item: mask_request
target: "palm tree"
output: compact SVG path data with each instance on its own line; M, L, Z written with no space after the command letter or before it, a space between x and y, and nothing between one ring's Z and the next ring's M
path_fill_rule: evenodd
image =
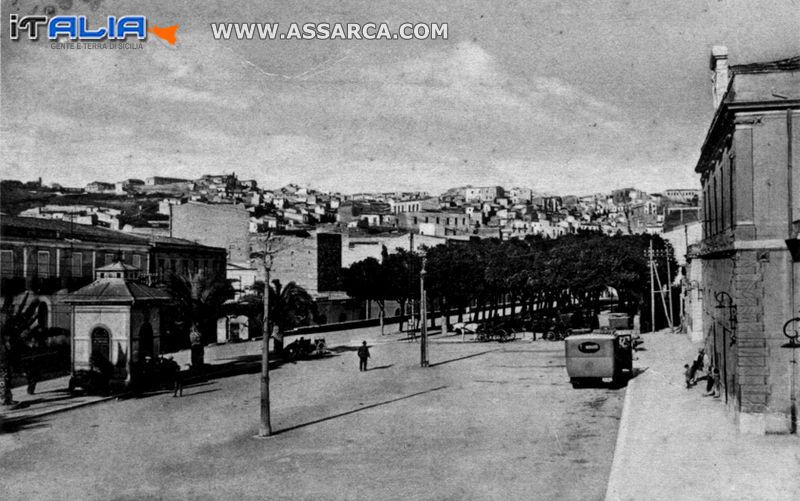
M0 405L13 405L13 398L11 390L12 368L12 360L22 343L26 342L39 333L41 329L38 323L38 312L40 304L39 300L35 298L30 299L30 295L27 291L18 302L13 296L8 296L4 299L0 315Z
M306 324L311 320L316 319L318 315L316 304L311 296L305 289L294 282L290 282L284 287L279 280L273 280L270 289L270 322L276 330L274 336L275 351L280 354L283 348L284 333L288 330L297 326Z
M166 289L174 299L177 311L178 324L189 328L189 339L192 346L202 346L210 339L214 339L217 319L225 302L233 297L233 289L229 282L217 276L210 276L201 271L187 276L175 274L168 275L166 279ZM202 354L200 359L193 359L193 366L197 363L202 364Z
M295 327L307 324L311 320L317 321L318 315L316 304L310 294L302 287L292 281L284 287L278 279L272 281L270 288L269 304L270 316L269 321L270 325L268 330L274 341L274 349L276 353L281 353L283 348L283 340L285 332ZM256 281L252 287L253 293L242 298L239 303L263 329L263 303L264 281Z

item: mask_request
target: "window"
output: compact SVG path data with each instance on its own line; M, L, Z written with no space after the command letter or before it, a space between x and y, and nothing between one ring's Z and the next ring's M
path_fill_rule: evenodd
M102 360L109 360L111 354L110 349L110 333L105 328L97 327L92 331L91 338L91 358L99 358Z
M142 266L141 257L142 256L134 254L132 258L132 265L140 270L142 270Z
M50 255L49 251L37 251L37 275L40 277L45 278L49 277L50 265Z
M13 255L13 251L9 250L0 251L0 269L3 277L9 277L13 276L14 270Z
M73 253L71 257L71 277L79 277L83 276L83 253Z
M109 265L113 263L114 261L114 254L108 253L106 253L105 256L105 265Z
M713 195L714 199L713 206L713 215L712 217L714 226L713 231L716 235L719 231L719 211L718 213L719 205L718 188L716 172L713 179Z

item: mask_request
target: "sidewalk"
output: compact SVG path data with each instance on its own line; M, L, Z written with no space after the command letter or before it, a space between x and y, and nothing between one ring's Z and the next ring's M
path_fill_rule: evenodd
M0 408L0 425L10 426L16 423L114 399L121 395L104 396L92 395L70 395L68 391L69 375L59 378L38 382L35 395L27 395L25 386L12 389L14 401L18 403L12 408L6 409ZM256 363L260 358L262 347L261 339L244 342L210 345L205 348L204 360L207 366L205 377L211 378L224 376L228 372L232 373L243 369L244 365ZM344 346L359 346L364 339L371 345L401 341L406 339L406 334L397 332L397 325L387 326L385 335L380 335L380 328L376 326L347 330L329 332L317 335L304 335L308 338L324 337L329 348ZM179 352L165 355L173 358L184 370L191 361L190 350L183 350ZM287 345L301 336L287 336L285 341ZM270 366L275 361L272 351Z
M639 351L635 367L645 370L628 385L606 497L606 501L631 500L795 500L800 498L800 440L794 435L755 436L738 433L725 407L724 398L704 397L705 382L686 390L683 375L683 365L696 356L696 348L685 335L662 332L642 335L645 351Z

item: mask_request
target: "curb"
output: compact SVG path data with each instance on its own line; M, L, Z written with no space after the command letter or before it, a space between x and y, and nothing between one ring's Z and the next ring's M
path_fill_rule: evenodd
M622 479L621 465L622 461L621 456L628 438L629 430L629 424L631 412L630 407L631 396L633 391L636 386L636 378L628 380L623 405L623 409L620 421L608 483L605 496L605 501L619 501L619 485L621 485Z

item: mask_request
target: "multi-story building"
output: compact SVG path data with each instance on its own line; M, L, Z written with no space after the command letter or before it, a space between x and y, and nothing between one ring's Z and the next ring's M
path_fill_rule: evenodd
M696 189L668 189L663 192L665 197L671 201L675 202L691 204L695 204L699 197L700 192Z
M467 186L464 191L466 202L472 202L476 201L487 202L493 202L495 199L504 195L504 191L501 186L475 187Z
M180 178L164 177L155 176L153 177L146 178L145 183L146 185L151 186L170 184L179 183L187 183L192 181Z
M341 290L342 242L341 234L331 233L314 233L310 235L276 235L271 238L271 247L274 253L272 265L272 279L277 279L284 283L294 282L303 287L313 296L321 292Z
M243 205L223 204L207 204L195 202L189 202L181 205L173 205L171 218L172 236L188 240L212 247L221 247L227 250L229 261L239 263L249 262L250 256L249 236L250 224L250 215Z
M511 188L508 194L510 198L514 204L527 204L531 202L533 198L533 191L528 188L518 188Z
M714 46L711 57L716 111L705 139L696 169L702 184L703 237L698 253L703 262L703 293L705 341L715 365L719 370L722 393L741 430L762 433L796 431L796 402L800 394L800 369L794 361L797 355L783 331L785 323L798 315L800 308L800 245L800 179L795 166L800 165L800 57L770 63L728 66L727 48Z
M45 305L47 326L70 329L69 311L60 300L63 291L72 291L93 282L98 268L118 262L131 266L156 279L170 272L185 274L202 270L205 274L225 277L226 258L224 249L204 246L181 239L130 234L97 227L72 224L67 221L4 216L0 220L0 276L2 280L0 287L3 295L13 295L27 289L36 293Z
M456 210L448 211L443 210L441 211L426 211L402 213L398 215L398 227L432 236L438 236L440 237L458 235L470 233L474 227L474 223L470 217L465 212Z

